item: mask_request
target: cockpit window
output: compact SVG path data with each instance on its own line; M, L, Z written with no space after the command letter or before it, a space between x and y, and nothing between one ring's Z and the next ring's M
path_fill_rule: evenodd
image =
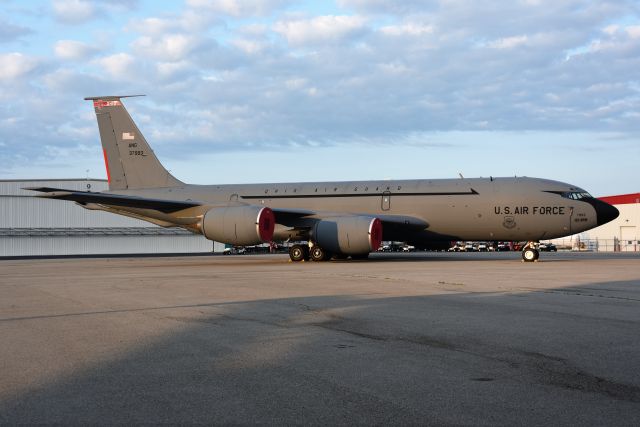
M562 197L574 200L580 200L584 199L593 198L589 193L585 192L565 192L561 194Z

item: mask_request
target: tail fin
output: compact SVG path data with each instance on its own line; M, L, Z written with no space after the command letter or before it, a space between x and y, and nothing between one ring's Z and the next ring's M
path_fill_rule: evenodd
M122 103L120 99L131 96L105 96L103 97L88 97L84 100L92 100L95 109L105 161L110 190L151 188L160 187L176 187L184 184L175 178L162 166Z

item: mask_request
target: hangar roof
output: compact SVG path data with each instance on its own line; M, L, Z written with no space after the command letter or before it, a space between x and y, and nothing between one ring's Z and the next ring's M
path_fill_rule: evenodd
M600 197L599 199L603 201L612 205L631 204L640 203L640 193L629 193L631 194L616 195L612 196Z

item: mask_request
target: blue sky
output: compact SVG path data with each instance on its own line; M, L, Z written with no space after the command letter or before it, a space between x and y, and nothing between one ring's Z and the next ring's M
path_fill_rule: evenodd
M127 100L127 107L165 166L183 181L198 183L430 178L525 175L561 180L584 187L598 196L639 191L640 123L640 5L637 1L529 0L475 2L459 0L360 0L308 1L268 0L108 1L62 0L29 2L0 0L0 179L106 177L92 107L81 98L94 95L145 93L148 97Z

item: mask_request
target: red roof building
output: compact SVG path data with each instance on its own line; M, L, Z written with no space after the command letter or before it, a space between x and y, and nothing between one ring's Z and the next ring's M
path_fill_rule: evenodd
M613 196L601 197L598 199L615 206L616 205L634 204L640 203L640 193L632 193L630 194L626 194Z

